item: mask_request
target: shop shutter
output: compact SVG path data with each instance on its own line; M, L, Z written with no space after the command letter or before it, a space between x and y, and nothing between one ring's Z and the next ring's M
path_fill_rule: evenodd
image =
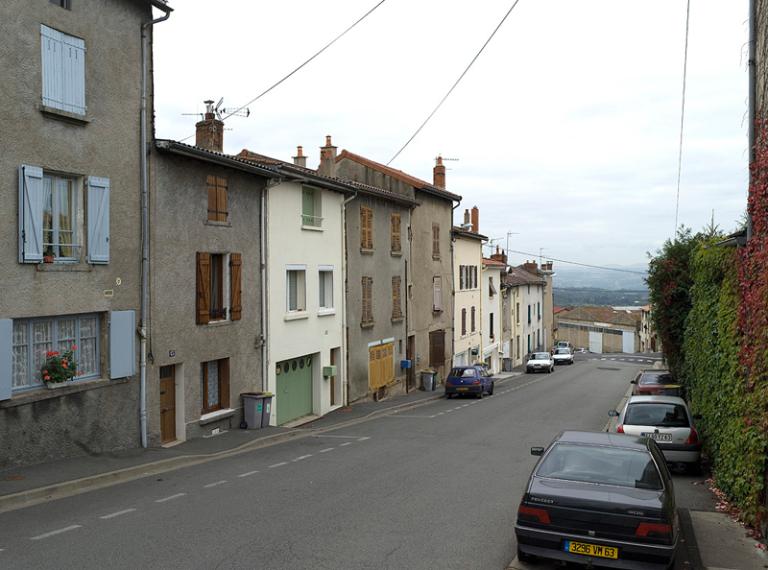
M12 319L0 319L0 401L10 399L12 395L12 387L13 365L12 363L13 323Z
M110 351L110 379L129 377L135 375L136 359L135 338L136 334L135 327L135 311L110 311L109 341Z
M41 263L43 256L43 172L41 167L26 165L20 165L19 173L19 263Z
M206 252L198 252L196 266L196 320L197 324L207 324L210 319L210 254Z
M242 273L241 268L242 262L240 253L232 253L230 256L230 268L231 272L230 277L230 320L241 320L242 305Z
M109 210L110 204L110 183L109 178L89 177L87 183L87 199L88 239L88 262L94 264L109 264L109 236L110 214Z

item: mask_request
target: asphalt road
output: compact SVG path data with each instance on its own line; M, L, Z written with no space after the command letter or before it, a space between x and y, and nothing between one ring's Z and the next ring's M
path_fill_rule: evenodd
M515 556L513 525L521 492L535 460L529 453L531 445L545 445L562 429L601 430L608 414L625 392L639 364L584 359L571 366L558 367L554 374L520 375L497 386L493 398L443 400L331 432L45 504L0 515L0 568L181 568L348 569L410 568L503 569Z

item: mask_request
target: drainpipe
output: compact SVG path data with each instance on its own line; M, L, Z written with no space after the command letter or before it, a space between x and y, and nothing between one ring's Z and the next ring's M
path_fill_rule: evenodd
M453 317L452 319L451 336L451 360L450 367L452 368L454 364L455 354L455 325L456 319L455 284L454 280L455 274L455 241L452 230L455 210L460 206L460 200L452 208L450 224L449 228L451 239L451 273L452 293L451 297Z
M347 351L348 341L348 329L347 322L346 301L347 297L346 293L347 289L347 258L346 235L346 205L358 197L356 190L353 195L343 200L341 206L341 220L342 238L341 242L342 254L342 269L341 282L344 287L341 306L343 334L342 335L342 352L340 360L344 362L344 368L342 376L343 382L341 389L344 399L343 406L349 405L348 361L348 355Z
M149 195L148 168L147 164L149 149L148 145L147 124L148 59L151 52L149 29L156 24L169 19L172 8L154 2L151 4L164 12L163 16L141 25L141 96L140 119L140 169L141 203L141 289L139 334L140 342L140 424L141 445L144 449L148 446L146 392L147 368L147 344L149 293Z
M756 99L756 61L757 21L757 11L756 0L750 0L749 7L749 47L748 70L748 135L749 157L749 179L750 189L753 181L752 169L755 159L755 143ZM747 240L751 239L753 230L752 217L748 210L747 219Z

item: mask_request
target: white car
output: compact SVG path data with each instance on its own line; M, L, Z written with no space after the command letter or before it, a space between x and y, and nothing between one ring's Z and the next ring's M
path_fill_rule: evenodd
M537 352L532 354L526 365L526 373L531 373L541 371L545 371L550 373L554 371L555 364L549 352Z
M572 352L570 348L554 348L553 359L555 364L574 364L574 357Z
M655 440L668 463L683 463L691 471L698 472L702 445L693 421L700 416L692 416L685 401L681 397L669 396L631 396L621 413L613 410L609 415L619 417L615 432L635 436L648 437Z

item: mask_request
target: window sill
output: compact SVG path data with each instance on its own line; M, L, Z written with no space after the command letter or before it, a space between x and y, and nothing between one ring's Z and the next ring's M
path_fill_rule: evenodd
M433 308L432 312L438 314L443 312L443 309Z
M219 410L201 415L198 421L198 425L203 425L234 416L237 410L229 408L230 409L225 409Z
M393 257L401 257L403 256L403 252L401 251L390 251L390 255Z
M307 311L298 311L294 312L290 312L284 315L284 321L289 321L300 320L309 318Z
M373 255L375 251L374 249L370 249L361 247L360 249L360 253L364 255Z
M45 387L19 393L8 400L0 402L0 409L12 408L51 399L92 390L98 389L118 384L123 384L131 381L131 378L125 378L113 380L101 377L92 379L72 382L71 386L51 390Z
M218 327L227 325L232 323L233 322L227 319L220 319L218 320L209 321L206 325L209 327Z
M324 228L315 226L302 225L301 228L302 230L318 232L324 232Z
M400 323L404 321L404 316L400 316L398 317L392 317L391 320L392 323Z
M48 106L40 104L39 109L41 113L50 118L56 119L82 126L85 126L92 121L85 115L81 115L65 111Z
M218 227L232 227L232 226L231 222L227 221L226 222L210 220L205 220L203 225Z
M432 259L435 261L439 261L441 260L441 256L437 255L438 256L432 255Z
M323 308L325 309L320 309L317 314L319 316L317 317L330 316L337 314L335 308Z
M373 328L375 323L373 322L375 321L371 321L369 322L361 322L360 326L362 329L366 329Z
M89 272L93 271L93 266L90 264L73 260L64 260L51 263L40 263L35 265L36 271L41 272Z

